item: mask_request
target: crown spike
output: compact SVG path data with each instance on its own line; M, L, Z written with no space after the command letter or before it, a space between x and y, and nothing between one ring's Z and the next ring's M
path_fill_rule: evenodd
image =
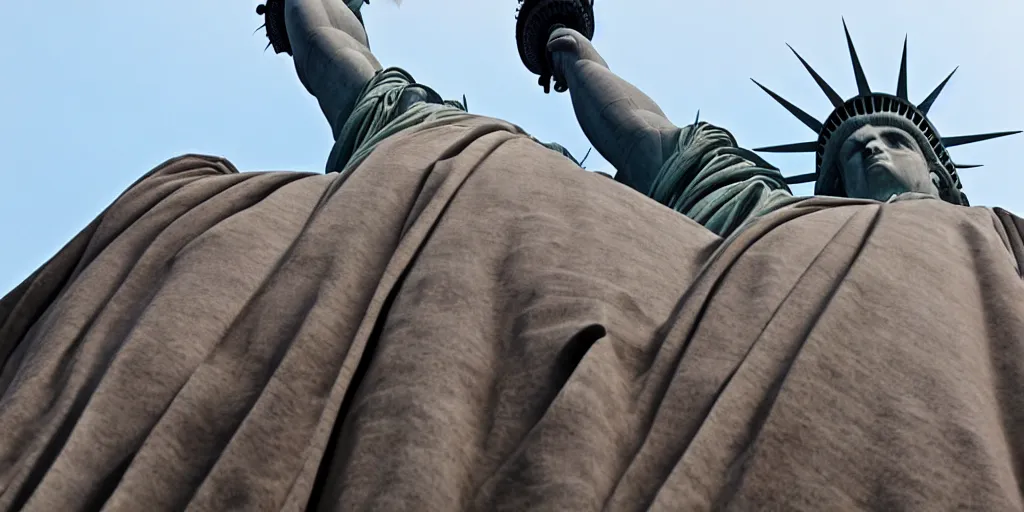
M958 169L975 168L981 167L984 165L978 164L954 164L954 167Z
M804 142L781 145L757 148L753 151L781 153L796 153L807 152L812 153L817 151L817 141L812 141L808 142Z
M908 95L907 62L907 37L905 36L897 86L897 97L906 101L909 101Z
M807 173L799 175L785 177L784 180L786 184L791 185L806 183L816 181L818 177L817 173Z
M858 88L858 95L870 95L871 91L864 72L858 57L851 37L845 22L843 18L843 25L848 45L850 55Z
M967 135L963 136L943 137L942 142L943 146L947 147L953 147L1011 135L1021 133L1021 131L1005 131L1003 132L997 132L982 134Z
M828 98L834 107L838 107L843 104L843 100L827 82L801 57L792 46L787 43L787 46L800 61L818 85Z
M698 109L696 113L696 117L688 135L687 136L685 146L687 146L692 143L698 129L698 125L700 121L700 110Z
M753 82L783 106L792 114L800 120L805 125L816 133L820 132L822 128L821 122L767 88L759 83L755 80L751 79Z
M936 100L946 84L957 70L957 66L917 107L923 114L927 114L935 100Z

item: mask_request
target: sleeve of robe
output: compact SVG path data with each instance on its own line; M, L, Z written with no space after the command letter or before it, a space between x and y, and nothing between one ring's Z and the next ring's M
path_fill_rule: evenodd
M661 167L648 194L652 198L696 221L720 236L728 236L749 219L776 210L797 200L792 194L779 171L751 151L738 146L733 136L727 130L702 122L684 128L680 133L675 151Z
M376 147L386 139L402 131L424 123L449 119L464 115L468 110L464 103L456 100L445 100L433 89L417 82L407 71L395 66L379 71L364 87L352 112L338 135L327 162L326 172L349 173L365 160ZM418 102L402 110L400 100L404 92L413 86L426 93L429 100ZM566 148L556 143L544 143L534 138L540 144L564 156L579 165L577 161ZM357 3L363 0L350 0Z

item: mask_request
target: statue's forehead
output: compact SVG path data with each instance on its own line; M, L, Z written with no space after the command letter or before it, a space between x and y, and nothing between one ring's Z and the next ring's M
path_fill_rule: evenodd
M904 128L896 126L874 123L869 123L857 129L850 134L843 144L866 139L876 136L890 134L894 133L902 135L908 138L913 139L912 135Z

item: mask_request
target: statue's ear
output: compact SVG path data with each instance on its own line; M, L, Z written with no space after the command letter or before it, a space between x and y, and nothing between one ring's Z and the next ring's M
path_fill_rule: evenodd
M930 162L930 177L933 184L941 191L956 188L952 177L947 170L940 164L934 162Z

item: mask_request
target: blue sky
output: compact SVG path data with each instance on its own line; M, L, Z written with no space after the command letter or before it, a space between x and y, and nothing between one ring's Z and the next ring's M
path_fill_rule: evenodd
M287 57L262 51L265 42L254 2L181 0L169 2L53 0L48 2L10 2L4 7L6 24L0 34L0 277L0 294L12 288L52 255L139 176L166 159L187 151L226 156L242 170L322 170L333 140L315 102L300 86ZM1024 4L1018 0L861 0L857 2L719 0L711 2L597 0L596 45L614 70L652 96L678 125L690 122L699 108L702 119L729 128L746 147L810 140L814 135L749 81L752 76L821 119L830 112L828 102L784 44L791 43L843 96L853 96L855 87L842 33L841 16L846 18L873 89L894 92L903 36L909 35L910 98L920 101L955 65L961 67L932 110L931 118L943 136L1024 128L1024 30ZM544 95L518 59L514 42L514 0L405 0L400 7L386 0L376 0L364 10L373 50L384 65L399 65L449 98L468 97L471 111L516 122L541 139L560 142L581 157L590 146L576 124L568 95ZM1022 171L1017 160L1024 135L952 149L954 160L986 165L963 173L965 188L975 205L1000 206L1024 215ZM768 158L792 175L813 170L810 155ZM592 169L609 169L595 153L586 165Z

